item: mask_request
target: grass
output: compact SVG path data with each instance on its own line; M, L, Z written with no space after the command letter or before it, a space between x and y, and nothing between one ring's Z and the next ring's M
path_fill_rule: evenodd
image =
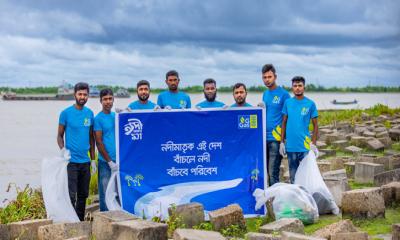
M396 142L392 144L391 148L396 151L400 151L400 142Z
M361 189L373 187L376 186L372 183L356 183L353 179L349 179L348 182L349 182L349 186L351 189L352 190L357 189Z
M41 219L46 218L46 212L42 195L42 191L38 190L31 189L28 184L24 189L19 188L14 184L9 184L7 192L11 190L12 186L16 189L17 195L16 199L9 202L5 208L0 208L0 223L3 224L31 219Z
M400 108L389 108L387 105L378 104L374 106L364 110L360 109L337 110L320 111L318 119L319 125L323 126L333 124L339 122L348 122L352 124L358 123L362 122L362 113L366 113L372 117L376 117L383 114L392 115L396 113L400 113ZM390 122L385 122L385 126L390 126Z
M353 220L354 225L358 227L361 230L366 232L370 235L384 234L389 233L392 231L392 224L400 222L400 206L393 208L386 208L385 218L380 218L365 220Z

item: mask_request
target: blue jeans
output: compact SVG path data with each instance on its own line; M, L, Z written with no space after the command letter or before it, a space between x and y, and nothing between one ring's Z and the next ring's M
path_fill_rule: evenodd
M279 182L280 170L280 168L282 157L279 152L279 150L280 142L276 141L267 141L266 149L267 155L267 162L268 172L269 186L271 186L274 184Z
M107 188L108 183L111 176L111 170L107 162L99 160L98 163L98 191L99 195L100 211L108 211L105 201L105 192Z
M294 183L296 173L298 168L301 161L307 154L307 152L287 152L288 161L289 165L289 169L290 183Z

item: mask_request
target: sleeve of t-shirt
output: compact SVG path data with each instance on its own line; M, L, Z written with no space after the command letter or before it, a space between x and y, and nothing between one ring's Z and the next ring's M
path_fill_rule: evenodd
M94 120L94 131L102 131L102 128L100 120L97 116Z
M287 116L288 114L287 107L287 103L285 100L284 105L282 109L282 114Z
M65 111L63 111L60 113L59 120L59 124L65 126L66 124L67 119L65 118L67 118L66 115L67 115Z
M188 104L187 103L187 108L191 108L191 101L189 96L187 96L187 100Z
M315 103L313 103L311 107L311 118L317 118L318 117L318 113Z

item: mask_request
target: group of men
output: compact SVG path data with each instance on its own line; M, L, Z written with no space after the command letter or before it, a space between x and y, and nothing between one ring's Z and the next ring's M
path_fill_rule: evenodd
M77 83L74 88L74 92L76 103L61 112L59 119L57 142L61 150L62 156L70 156L69 163L67 167L69 195L73 206L80 220L84 221L86 200L89 192L90 175L95 173L98 166L98 186L100 206L100 211L107 211L105 200L105 191L112 172L118 170L116 159L115 132L115 114L112 110L114 100L113 91L109 89L100 90L100 102L103 108L95 117L92 111L85 106L89 95L89 87L87 83ZM318 114L315 103L304 95L305 81L303 77L297 76L292 79L292 90L295 97L291 98L288 92L276 83L277 77L276 70L272 64L265 64L262 69L262 78L265 85L268 89L264 92L262 100L266 110L266 145L268 180L270 186L279 182L279 174L282 157L288 155L290 182L293 183L296 172L301 160L306 156L310 149L318 154L316 143L318 132ZM191 101L189 96L178 88L180 81L178 71L172 70L167 72L165 81L169 89L160 93L156 104L149 100L150 92L150 83L144 79L137 83L137 92L138 100L129 104L127 110L158 109L184 109L191 108ZM229 108L223 103L216 100L217 94L217 88L215 79L210 78L203 81L203 88L205 100L196 105L196 109L207 108ZM247 92L245 84L239 82L233 86L233 95L235 102L229 107L253 107L246 102ZM99 153L97 166L95 159L95 144ZM310 136L309 128L310 120L313 125L313 132Z

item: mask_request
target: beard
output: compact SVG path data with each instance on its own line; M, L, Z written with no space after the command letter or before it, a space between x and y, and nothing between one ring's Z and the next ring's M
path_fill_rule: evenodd
M76 104L79 106L84 106L86 104L87 100L83 99L74 99L76 100Z
M145 94L141 95L138 94L138 98L140 101L144 101L143 102L148 100L149 96L149 94Z
M297 93L295 91L294 95L297 96L302 96L304 93L305 92Z
M216 93L211 96L207 95L205 92L204 95L207 101L211 102L215 101L217 93L216 95Z
M245 103L245 98L240 98L242 97L235 99L236 103L240 105Z

